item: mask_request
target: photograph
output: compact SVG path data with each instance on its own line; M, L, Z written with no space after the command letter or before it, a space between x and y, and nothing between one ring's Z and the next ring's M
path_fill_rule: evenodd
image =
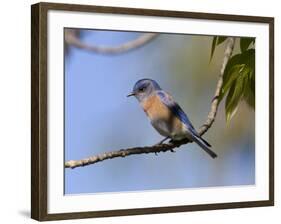
M255 56L256 38L249 36L225 36L153 32L95 29L63 27L64 53L63 95L64 99L63 117L64 121L64 195L100 194L126 192L148 192L168 190L252 186L256 185L255 134Z

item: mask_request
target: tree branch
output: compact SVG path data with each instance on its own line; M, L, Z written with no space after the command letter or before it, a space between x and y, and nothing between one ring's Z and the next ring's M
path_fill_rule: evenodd
M135 39L133 40L117 46L101 46L89 44L83 42L79 39L78 35L78 31L74 29L66 29L65 32L65 42L69 45L75 46L75 47L90 51L95 53L106 54L119 54L127 52L138 48L144 45L152 40L160 34L152 33L146 33L141 35Z
M182 145L189 143L190 141L186 139L180 141L157 145L151 146L130 148L107 152L103 153L80 160L75 161L73 160L67 161L65 164L65 168L74 168L88 165L103 161L109 159L120 157L125 157L131 155L150 153L156 153L163 152L172 151L176 148L180 147ZM211 104L211 108L206 121L201 127L198 132L200 136L207 132L212 125L215 120L219 104L219 97L223 82L223 76L226 65L230 58L233 50L235 39L233 38L228 38L224 54L224 56L219 76L213 99Z

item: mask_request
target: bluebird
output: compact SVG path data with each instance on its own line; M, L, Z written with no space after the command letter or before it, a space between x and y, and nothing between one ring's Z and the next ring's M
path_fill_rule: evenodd
M142 79L137 81L133 88L133 91L127 96L135 96L138 101L146 114L150 120L153 127L157 130L159 134L165 137L165 138L157 144L160 144L169 139L172 141L178 141L186 138L196 143L206 152L213 158L217 157L216 153L210 149L211 145L205 140L200 136L193 126L189 119L185 113L178 104L174 100L171 95L162 90L157 82L151 79Z

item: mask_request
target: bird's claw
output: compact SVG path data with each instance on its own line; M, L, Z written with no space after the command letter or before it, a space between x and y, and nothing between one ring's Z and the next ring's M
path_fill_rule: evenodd
M170 142L169 143L173 144L173 143L177 142L176 141L172 139L168 141Z

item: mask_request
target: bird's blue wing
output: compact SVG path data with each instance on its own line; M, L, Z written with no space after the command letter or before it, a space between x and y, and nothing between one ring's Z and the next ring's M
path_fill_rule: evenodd
M175 116L179 118L182 123L184 123L187 128L190 132L195 138L194 140L202 147L207 151L212 154L212 157L216 155L209 151L208 147L212 147L211 146L207 141L203 139L195 129L189 119L185 113L181 108L173 99L170 95L165 92L161 90L162 91L157 91L157 95L159 96L161 100L171 111ZM202 143L203 141L203 145Z
M200 136L199 135L193 126L189 119L185 113L178 104L174 101L170 95L163 91L157 91L157 94L160 98L163 103L171 110L174 115L180 119L180 121L184 123L190 132L196 136Z

